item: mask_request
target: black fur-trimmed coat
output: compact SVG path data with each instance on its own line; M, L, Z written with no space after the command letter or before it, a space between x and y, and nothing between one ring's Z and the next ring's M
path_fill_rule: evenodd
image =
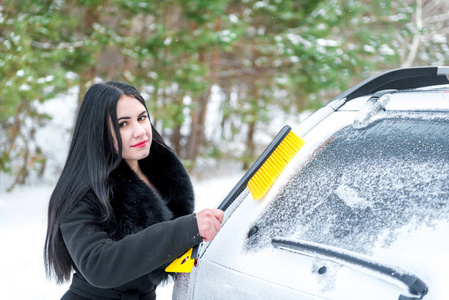
M102 226L95 222L101 217L96 198L92 192L88 193L85 198L63 222L61 230L66 246L72 258L76 273L70 291L85 297L93 294L99 297L114 298L120 299L133 293L137 296L131 299L142 299L143 295L153 293L158 284L169 276L163 269L174 259L190 248L201 242L194 213L194 198L193 189L188 174L174 153L169 149L153 142L149 156L139 161L140 168L157 191L153 190L137 176L124 161L110 175L113 197L111 201L115 218Z
M139 161L139 165L144 174L158 191L151 190L146 183L139 179L135 172L131 170L126 162L122 161L120 165L110 176L113 189L113 199L111 203L115 212L116 222L108 224L106 230L113 240L120 240L126 236L140 231L156 223L171 220L194 212L194 195L189 176L182 165L172 151L165 147L153 143L152 148L148 157ZM153 280L157 282L167 278L167 274L164 270L165 265L152 272Z

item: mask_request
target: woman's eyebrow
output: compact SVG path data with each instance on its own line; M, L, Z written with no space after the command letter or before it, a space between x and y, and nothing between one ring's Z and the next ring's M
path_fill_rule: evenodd
M118 121L124 119L131 119L131 117L125 116L123 117L121 117L116 120ZM147 114L147 111L145 110L141 112L138 116L139 117L145 114Z

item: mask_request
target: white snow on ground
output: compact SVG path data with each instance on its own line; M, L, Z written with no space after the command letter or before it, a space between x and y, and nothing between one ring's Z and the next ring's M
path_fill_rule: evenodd
M4 191L0 192L0 236L1 240L0 255L0 281L1 299L30 300L59 299L68 288L69 284L58 286L55 282L46 280L43 262L43 248L46 231L46 210L53 186L46 184L41 185L21 186L8 193ZM235 176L217 177L201 181L193 178L193 182L196 195L196 212L206 207L215 207L240 179L241 174L237 172ZM171 282L157 290L158 299L171 299L173 283Z
M34 187L22 187L15 189L13 193L0 192L0 203L2 203L0 210L0 236L2 240L0 250L0 284L3 299L59 299L66 287L59 287L54 284L47 282L45 276L42 256L45 233L45 207L51 192L51 187Z

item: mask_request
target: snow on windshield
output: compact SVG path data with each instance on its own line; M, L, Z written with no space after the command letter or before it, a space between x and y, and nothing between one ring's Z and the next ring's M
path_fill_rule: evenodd
M400 238L421 228L434 228L444 221L449 220L449 187L448 183L449 169L449 122L445 119L428 119L408 117L393 118L376 120L366 127L357 129L352 126L345 127L336 134L292 180L282 193L270 203L254 225L258 227L258 232L247 240L247 248L251 251L269 245L273 237L288 237L320 243L364 254L383 253L379 250L396 244Z

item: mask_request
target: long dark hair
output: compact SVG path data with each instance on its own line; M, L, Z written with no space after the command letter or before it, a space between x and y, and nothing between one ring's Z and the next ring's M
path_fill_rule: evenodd
M112 208L110 204L111 188L108 184L108 178L110 174L120 163L122 159L122 146L117 119L117 102L122 95L130 96L139 100L148 112L144 99L136 89L128 84L110 81L110 82L94 84L86 93L79 111L67 159L59 179L49 201L46 239L44 247L44 263L47 276L51 278L54 273L58 284L70 280L72 268L72 260L64 243L59 228L63 219L76 203L84 197L86 193L90 190L97 196L103 214L101 222L107 222L114 218ZM153 127L153 143L166 146L162 138ZM111 129L113 130L117 139L118 152L115 149Z

